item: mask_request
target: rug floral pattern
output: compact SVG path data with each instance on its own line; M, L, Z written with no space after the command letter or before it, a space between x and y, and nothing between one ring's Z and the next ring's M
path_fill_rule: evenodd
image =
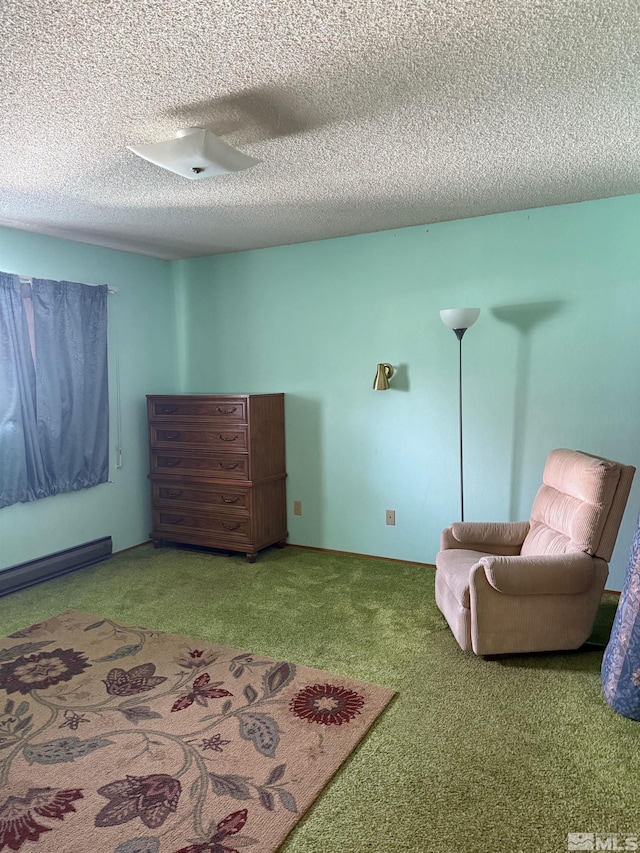
M0 851L135 853L267 853L274 852L394 695L391 690L307 667L183 637L148 630L70 610L0 641Z

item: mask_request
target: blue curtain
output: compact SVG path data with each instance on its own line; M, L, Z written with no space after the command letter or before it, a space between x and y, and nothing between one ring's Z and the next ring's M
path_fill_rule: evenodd
M18 277L0 273L0 507L19 502L33 500L40 496L33 489L33 484L42 481L43 472L37 437L36 420L35 374L26 315L23 305L21 284Z
M32 338L20 280L16 275L0 273L0 507L93 486L106 481L108 474L107 287L33 279L30 290L33 313Z

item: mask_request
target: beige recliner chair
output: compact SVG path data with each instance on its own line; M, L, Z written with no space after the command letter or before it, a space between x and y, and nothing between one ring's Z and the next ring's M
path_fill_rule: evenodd
M578 649L590 636L608 573L608 567L636 468L576 451L559 449L550 452L544 469L543 484L536 495L529 522L485 523L454 523L441 534L441 549L436 558L436 601L461 648L483 655Z

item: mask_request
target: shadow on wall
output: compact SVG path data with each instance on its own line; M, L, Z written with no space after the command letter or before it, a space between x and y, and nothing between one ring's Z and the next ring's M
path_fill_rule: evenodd
M511 458L510 518L514 519L518 511L517 489L522 480L523 461L529 420L527 409L529 393L531 350L531 342L534 332L549 319L563 310L566 302L557 300L534 303L526 303L492 307L491 312L496 319L514 328L519 336L516 358L513 424L513 436Z
M394 366L394 375L390 383L390 390L405 392L410 391L409 368L407 363L402 363Z

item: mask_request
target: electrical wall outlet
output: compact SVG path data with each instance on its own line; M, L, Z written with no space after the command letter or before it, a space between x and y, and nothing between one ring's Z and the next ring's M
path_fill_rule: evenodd
M389 525L395 525L395 510L387 510L386 513L386 524Z
M299 516L303 515L302 514L302 502L298 500L297 500L293 502L293 507L294 515Z

